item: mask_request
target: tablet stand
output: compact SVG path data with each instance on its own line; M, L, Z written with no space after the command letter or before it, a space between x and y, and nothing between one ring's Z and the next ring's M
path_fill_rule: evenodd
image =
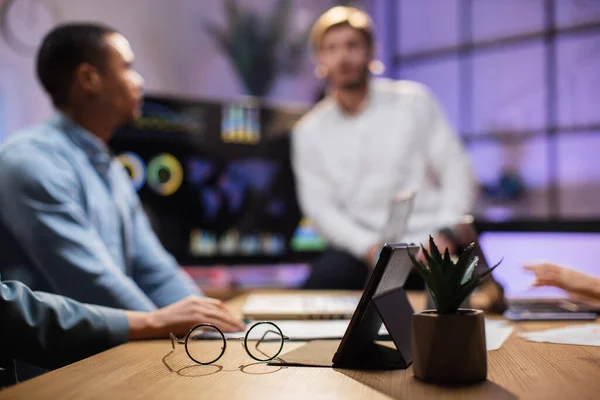
M345 355L338 361L334 356L333 367L338 368L377 369L406 369L412 364L411 348L412 316L414 312L405 292L401 287L382 294L373 296L363 319L359 322L358 330L363 332L372 329L374 325L378 329L382 321L388 331L391 338L395 345L396 349L378 344L374 341L366 342L356 340L349 347L353 348L352 355Z

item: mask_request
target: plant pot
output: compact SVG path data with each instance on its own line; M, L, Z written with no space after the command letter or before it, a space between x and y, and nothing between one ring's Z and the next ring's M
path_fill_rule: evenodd
M446 384L463 384L479 382L487 379L487 357L484 314L481 310L459 309L457 314L445 315L438 315L436 310L427 310L413 315L412 331L412 346L413 372L415 377L426 382Z

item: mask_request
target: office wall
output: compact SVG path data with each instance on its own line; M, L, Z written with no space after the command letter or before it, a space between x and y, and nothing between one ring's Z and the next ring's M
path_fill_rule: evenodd
M388 60L388 74L396 78L418 80L430 86L442 102L453 125L464 139L479 180L488 190L480 196L477 213L490 218L581 218L600 217L600 114L600 1L592 0L374 0L378 11L374 13L384 45L384 58ZM499 188L500 177L510 172L517 173L526 190L522 195L512 198Z
M16 0L17 5L11 14L9 21L21 41L31 46L36 46L47 31L58 22L81 20L91 20L108 24L119 30L129 39L136 54L136 68L145 77L147 91L185 97L230 99L244 94L244 90L228 61L202 29L205 20L224 22L223 1L215 0L47 0L40 1ZM30 124L42 121L51 113L51 107L34 76L34 51L19 52L0 38L0 128L0 133L6 137L14 131ZM290 101L311 102L320 83L315 79L310 61L306 59L301 71L295 76L283 76L276 83L269 97L272 101ZM300 33L323 11L331 5L334 1L310 0L296 0L292 2L294 8L292 29ZM276 0L237 0L240 5L260 12L271 9Z
M183 51L178 40L182 26L168 22L174 20L181 11L177 6L169 7L166 2L150 0L107 1L65 0L38 2L23 2L20 6L18 0L9 21L21 41L28 46L36 46L46 32L57 22L77 20L91 20L109 24L122 31L130 40L138 58L136 66L146 79L148 90L166 90L170 88L176 93L184 86L177 71L177 55ZM29 49L18 51L19 47L13 48L4 40L0 40L0 90L4 99L2 112L5 116L4 132L7 136L15 130L36 122L43 121L51 112L50 104L35 77L34 60L34 52ZM26 8L35 3L46 3L47 7L33 7L31 12ZM31 17L31 32L25 29Z

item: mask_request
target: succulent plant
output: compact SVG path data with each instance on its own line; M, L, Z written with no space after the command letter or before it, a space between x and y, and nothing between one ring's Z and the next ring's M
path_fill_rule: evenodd
M479 260L477 256L471 257L475 244L471 243L463 252L455 263L447 248L443 258L433 239L430 235L429 240L429 252L421 245L427 264L417 260L410 252L408 253L415 267L424 280L435 304L439 315L456 314L461 304L501 262L478 275L473 275Z

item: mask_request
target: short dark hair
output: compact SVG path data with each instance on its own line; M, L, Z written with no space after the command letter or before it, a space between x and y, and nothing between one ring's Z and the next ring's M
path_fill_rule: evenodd
M116 30L104 25L89 23L69 23L57 26L46 35L38 52L36 65L37 75L42 85L51 98L55 106L63 106L67 104L69 91L75 70L83 63L88 63L101 70L104 68L107 51L105 40L105 36L117 32Z

